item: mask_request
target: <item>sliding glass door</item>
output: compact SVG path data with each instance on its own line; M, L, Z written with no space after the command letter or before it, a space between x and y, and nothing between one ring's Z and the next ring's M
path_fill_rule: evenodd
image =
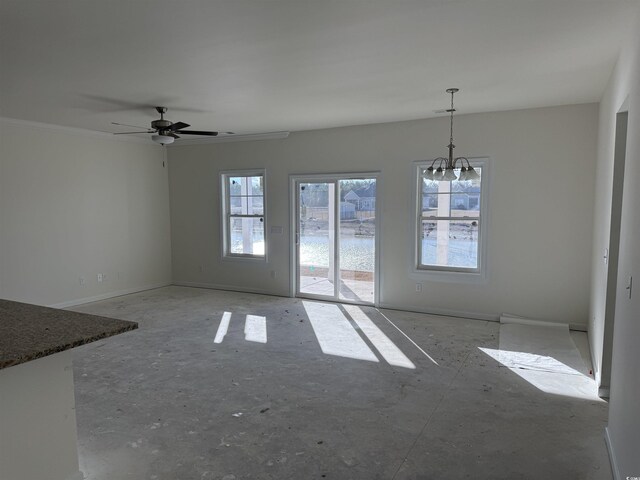
M332 176L319 178L296 178L292 185L295 191L295 243L296 295L303 297L336 300L357 303L374 304L376 299L376 221L376 178L372 176L361 177L347 176Z

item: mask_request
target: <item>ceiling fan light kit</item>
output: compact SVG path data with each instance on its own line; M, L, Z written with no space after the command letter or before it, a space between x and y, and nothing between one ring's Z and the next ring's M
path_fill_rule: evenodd
M174 142L175 139L171 136L158 134L151 137L152 141L153 141L162 145L170 144Z
M160 118L151 122L151 126L148 130L144 131L122 132L114 133L114 135L136 134L143 133L153 133L151 140L164 146L170 144L180 137L177 133L184 135L217 136L219 132L213 131L205 131L183 130L191 125L181 122L171 123L171 121L164 119L164 115L167 111L166 107L157 106L155 109L160 114ZM145 127L137 127L130 125L113 122L111 123L115 125L139 128ZM225 132L228 134L233 134L233 132Z

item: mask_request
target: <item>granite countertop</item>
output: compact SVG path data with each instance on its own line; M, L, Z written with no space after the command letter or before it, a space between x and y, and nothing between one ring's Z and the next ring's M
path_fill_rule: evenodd
M134 322L22 303L0 299L0 369L6 368L53 354L108 337L136 329L138 325Z

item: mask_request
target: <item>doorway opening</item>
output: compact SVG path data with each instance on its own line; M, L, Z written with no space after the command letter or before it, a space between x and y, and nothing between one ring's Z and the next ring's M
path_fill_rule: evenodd
M623 193L624 174L626 155L628 111L617 113L616 118L613 183L612 190L611 217L609 240L609 246L604 253L604 261L607 267L604 328L603 346L599 382L599 397L609 398L612 357L614 324L617 289L618 263Z
M293 217L295 239L294 260L295 275L293 275L295 296L360 304L377 304L378 251L378 229L377 174L345 175L299 176L292 177Z

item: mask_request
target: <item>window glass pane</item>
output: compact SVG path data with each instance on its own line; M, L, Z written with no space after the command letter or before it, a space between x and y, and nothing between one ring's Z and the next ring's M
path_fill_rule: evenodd
M451 217L472 217L477 218L480 214L479 207L480 205L479 200L480 196L479 194L453 193L451 196Z
M229 201L230 205L230 212L233 216L233 214L237 215L242 214L244 213L242 209L242 199L239 197L230 197Z
M263 205L263 196L254 196L252 197L243 198L244 202L246 205L246 213L250 215L263 215L264 210Z
M422 193L422 217L433 217L438 216L438 200L439 196L437 193L433 194L426 194Z
M232 196L237 196L241 195L242 187L242 182L244 179L244 177L229 177L228 180L229 195Z
M438 182L424 178L422 178L422 192L425 193L437 193L438 191Z
M437 221L422 221L421 223L421 229L420 236L422 244L421 247L421 257L419 260L420 265L436 265L437 226Z
M253 195L257 195L261 196L264 194L263 189L263 176L254 176L252 177L248 177L248 184L251 188L251 191L247 194Z
M240 218L230 217L230 253L235 254L258 255L264 255L265 250L264 243L264 223L263 218Z
M422 220L421 225L421 252L420 265L462 268L478 268L478 242L479 220Z

